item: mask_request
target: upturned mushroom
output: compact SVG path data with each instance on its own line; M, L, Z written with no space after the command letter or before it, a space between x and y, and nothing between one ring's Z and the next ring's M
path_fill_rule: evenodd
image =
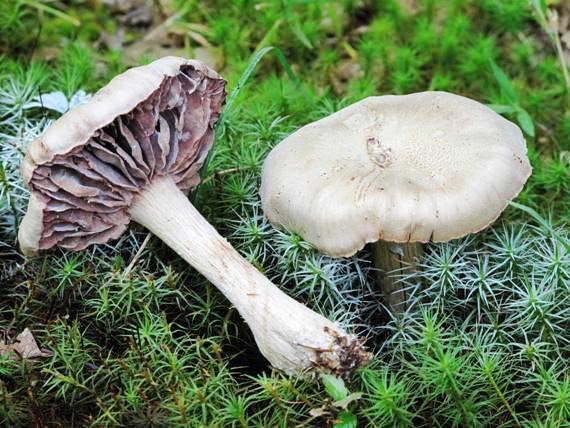
M214 140L214 127L225 99L225 81L216 73L200 62L174 57L167 57L145 66L131 69L116 77L86 104L65 114L29 146L22 168L24 178L31 191L28 210L19 229L19 240L23 252L29 255L56 246L76 250L117 238L124 232L131 219L150 230L215 285L237 309L251 329L260 350L273 366L288 373L314 369L341 374L348 373L369 357L360 340L288 296L239 255L200 214L185 195L199 184L199 171Z
M334 257L351 256L368 243L376 242L374 251L377 266L382 273L412 262L421 252L421 243L447 241L482 230L495 221L508 204L521 190L531 172L525 141L519 128L479 102L446 92L424 92L401 96L380 96L367 98L298 130L277 145L269 154L263 167L260 193L264 212L273 225L294 231L318 249ZM389 278L382 278L384 293L390 306L397 312L405 307L406 293L402 286Z

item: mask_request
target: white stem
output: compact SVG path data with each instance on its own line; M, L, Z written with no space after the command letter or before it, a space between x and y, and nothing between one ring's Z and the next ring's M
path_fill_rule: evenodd
M129 211L133 220L146 227L201 273L223 293L237 309L250 327L260 350L273 366L286 372L291 373L313 368L345 374L369 358L358 338L349 335L326 318L314 312L285 294L240 255L199 213L168 176L156 180L141 193Z

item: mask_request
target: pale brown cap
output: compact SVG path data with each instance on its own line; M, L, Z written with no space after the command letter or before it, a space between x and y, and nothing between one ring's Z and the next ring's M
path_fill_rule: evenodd
M525 141L519 128L484 105L468 98L444 92L424 92L407 95L370 97L296 131L273 149L263 165L261 192L263 211L273 225L294 231L322 251L333 256L350 256L370 242L381 240L396 242L443 242L482 230L493 222L520 191L531 173Z
M30 254L55 246L79 250L93 243L102 243L120 236L129 224L128 209L133 199L155 176L171 175L182 190L187 191L198 184L200 168L213 142L213 129L225 99L225 82L217 73L198 61L175 57L166 57L145 66L133 68L116 77L85 104L65 114L28 147L22 166L24 180L31 190L28 210L19 228L19 241L24 254Z

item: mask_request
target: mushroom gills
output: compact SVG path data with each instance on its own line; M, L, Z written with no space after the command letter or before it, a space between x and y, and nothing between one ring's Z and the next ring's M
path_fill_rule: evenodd
M213 142L211 104L222 102L216 97L206 96L206 92L218 92L217 82L206 79L189 67L183 67L180 74L166 78L164 83L132 111L117 118L92 136L87 143L75 149L70 153L56 155L52 161L37 168L31 179L32 188L50 201L58 201L62 203L48 203L45 208L43 220L44 226L39 242L39 249L46 249L56 245L76 250L82 249L111 235L118 237L126 228L129 221L126 211L132 200L156 177L170 175L184 192L199 184L199 171L206 154ZM61 215L71 209L74 216ZM73 237L68 233L73 228Z

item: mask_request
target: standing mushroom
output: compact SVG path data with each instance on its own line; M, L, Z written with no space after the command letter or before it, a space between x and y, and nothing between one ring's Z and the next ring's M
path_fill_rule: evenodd
M214 128L225 98L225 81L216 73L200 62L173 57L167 57L142 67L134 68L116 77L86 104L65 114L29 147L22 168L25 181L32 190L29 205L19 231L21 249L28 255L57 246L77 250L120 237L131 219L148 228L221 290L250 326L259 349L274 367L290 373L313 368L345 375L369 357L360 340L346 333L330 321L287 296L237 253L200 214L184 195L199 184L198 173L214 139Z
M334 257L353 255L367 243L375 242L376 265L382 273L398 268L421 254L421 243L446 241L482 230L495 221L510 201L519 193L532 171L527 157L525 141L519 128L480 103L464 97L443 92L424 92L409 95L370 97L296 131L273 149L264 163L260 193L264 212L272 224L296 232L318 249ZM389 304L396 313L405 309L406 295L400 284L389 278L383 278L383 291Z

